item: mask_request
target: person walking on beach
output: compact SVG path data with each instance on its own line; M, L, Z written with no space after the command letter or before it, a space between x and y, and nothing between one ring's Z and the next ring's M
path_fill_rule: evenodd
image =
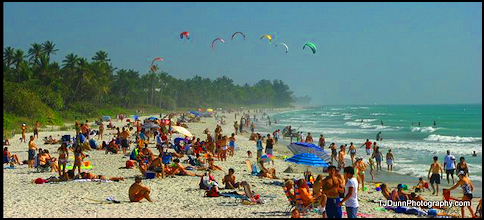
M428 174L428 179L430 179L430 183L432 187L433 191L432 195L436 194L437 195L438 195L439 189L440 180L443 176L443 171L442 167L438 162L438 157L436 156L433 157L434 162L430 165L430 168ZM437 187L437 191L435 190L434 183L436 183ZM432 175L429 174L432 173Z
M126 128L124 126L122 129L121 135L120 133L121 139L121 145L123 153L123 158L126 158L126 152L129 148L129 138L130 134L128 129L124 129Z
M21 128L22 134L22 139L24 142L25 144L26 142L26 132L27 128L26 124L22 124Z
M447 154L444 158L444 165L446 172L447 180L448 184L450 184L449 177L449 175L451 175L453 183L454 184L455 184L454 177L453 175L456 167L456 160L455 156L454 156L450 154L450 150L447 150Z
M29 147L28 152L28 167L30 168L34 168L34 163L35 153L37 149L37 147L35 143L34 142L34 136L30 136L30 140L28 146Z
M466 175L464 171L462 171L457 174L459 178L459 180L455 185L451 187L448 191L451 191L455 189L460 186L462 187L463 193L462 201L467 201L469 202L469 206L467 206L471 214L472 218L476 217L472 208L471 202L473 198L473 194L472 193L474 189L474 186L471 181ZM462 218L465 218L465 205L461 207ZM445 193L446 189L444 189Z
M232 133L230 138L229 139L229 156L233 157L234 156L235 148L235 144L236 138L235 140L235 135L236 134Z
M318 143L320 148L324 150L325 144L325 139L323 134L322 135L321 133L320 138Z
M348 218L357 218L358 206L358 199L357 195L358 183L357 179L354 176L354 171L353 167L345 167L344 170L344 176L346 181L345 188L345 197L338 203L338 207L341 207L343 203L345 203L346 209L347 214Z
M328 218L342 218L342 207L337 205L340 203L340 193L344 193L344 184L345 186L344 180L337 175L337 171L335 166L332 165L328 167L328 175L323 181L323 191L326 192L327 197L326 204L326 213Z
M391 149L389 149L387 154L386 155L387 167L387 171L392 171L393 163L394 159L393 152L392 154Z
M238 133L238 125L236 120L234 123L235 134L237 135Z
M366 145L366 154L369 155L371 154L371 143L368 138L365 143L360 146L361 147Z
M150 190L148 187L141 185L142 177L140 176L136 176L135 179L135 183L133 183L130 187L128 192L129 198L131 202L138 202L145 198L150 202L152 202L152 201L149 195L151 191Z
M357 176L358 183L362 186L362 190L363 189L365 185L364 180L365 182L365 171L367 167L365 163L363 162L363 158L361 157L357 157L355 163L353 164L353 168L355 169ZM358 191L359 189L359 184L358 186Z
M251 123L251 127L250 125L251 129L251 133L254 133L255 129L255 127L254 123Z
M350 145L348 152L350 154L351 160L351 164L355 163L354 162L354 159L356 155L356 148L353 144L353 142L351 142Z
M36 120L36 124L35 122L33 133L34 131L34 137L35 135L38 140L38 133L40 125L38 120L37 122Z

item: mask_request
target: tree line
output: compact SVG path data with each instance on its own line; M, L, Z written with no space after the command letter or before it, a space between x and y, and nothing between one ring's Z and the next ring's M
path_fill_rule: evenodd
M293 100L293 93L288 86L281 80L261 80L253 85L235 85L233 80L225 76L219 77L214 80L198 76L182 80L174 77L156 67L144 73L129 69L118 69L112 66L107 52L101 50L96 52L90 60L72 53L66 55L61 63L51 61L51 57L59 51L51 40L40 44L34 42L26 53L21 49L4 46L3 55L4 114L23 117L46 118L50 120L61 120L62 115L69 113L94 116L95 109L116 107L133 109L142 106L148 106L171 110L190 107L197 108L247 106L255 105L269 107L288 107Z

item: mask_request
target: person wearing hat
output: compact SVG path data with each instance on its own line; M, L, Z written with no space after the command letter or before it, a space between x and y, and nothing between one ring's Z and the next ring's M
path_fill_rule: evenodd
M365 171L367 167L365 163L363 162L363 158L359 156L355 158L357 159L356 160L353 166L355 169L356 167L356 174L358 182L358 186L359 186L360 184L362 187L361 189L364 189L365 185L364 180L365 182ZM360 188L358 187L358 189L359 190Z
M140 176L136 176L135 179L135 183L132 184L129 189L128 194L129 192L129 197L131 202L138 202L145 198L150 202L152 202L152 201L149 195L151 191L150 190L148 187L141 185L142 177Z
M408 194L407 194L403 192L404 188L404 185L400 183L400 184L397 185L397 188L398 198L400 201L404 201L408 200L409 197Z
M467 206L473 218L475 217L474 211L473 211L471 203L473 196L472 191L474 190L474 186L473 185L469 178L466 174L465 171L459 171L458 175L459 179L459 181L453 186L449 189L443 189L444 193L446 191L451 191L455 189L460 186L462 187L463 193L462 201L467 201L469 202L469 206ZM465 218L465 205L461 207L462 218Z

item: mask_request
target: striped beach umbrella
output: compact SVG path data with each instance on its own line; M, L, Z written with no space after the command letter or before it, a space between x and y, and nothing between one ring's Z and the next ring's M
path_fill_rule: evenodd
M331 158L330 154L329 154L318 146L314 144L310 143L300 142L294 142L286 146L295 154L304 153L308 153L313 154L322 159L325 161L329 161Z
M285 161L294 163L299 164L308 165L306 166L324 167L328 167L329 165L322 159L313 154L307 153L299 153L301 154L297 154L290 158L286 159L285 160Z

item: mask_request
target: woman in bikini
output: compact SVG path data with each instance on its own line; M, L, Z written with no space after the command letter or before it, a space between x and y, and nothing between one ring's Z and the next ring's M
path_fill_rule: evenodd
M67 159L69 155L66 143L62 143L62 145L57 150L59 154L58 161L59 170L58 168L59 176L62 176L65 172L65 168L67 163ZM62 173L61 170L61 164L62 166Z
M451 191L455 189L460 186L462 187L463 193L462 201L467 201L469 202L469 206L467 206L473 218L475 218L475 214L472 208L471 202L473 198L472 190L473 191L474 190L474 186L468 176L467 177L465 171L459 171L458 175L459 179L459 181L453 186L449 189L448 190L444 189L444 193L446 191ZM465 218L465 205L461 207L462 218Z
M355 169L356 167L357 179L359 183L358 186L362 185L362 187L361 189L364 189L365 185L364 187L365 175L365 171L367 167L365 163L364 163L362 158L361 157L357 157L356 160L354 167ZM358 188L359 191L360 188Z
M86 157L87 156L83 154L82 150L82 146L79 144L77 144L75 149L74 150L75 161L74 164L73 168L74 172L77 166L78 170L79 175L81 172L82 161L84 157Z

